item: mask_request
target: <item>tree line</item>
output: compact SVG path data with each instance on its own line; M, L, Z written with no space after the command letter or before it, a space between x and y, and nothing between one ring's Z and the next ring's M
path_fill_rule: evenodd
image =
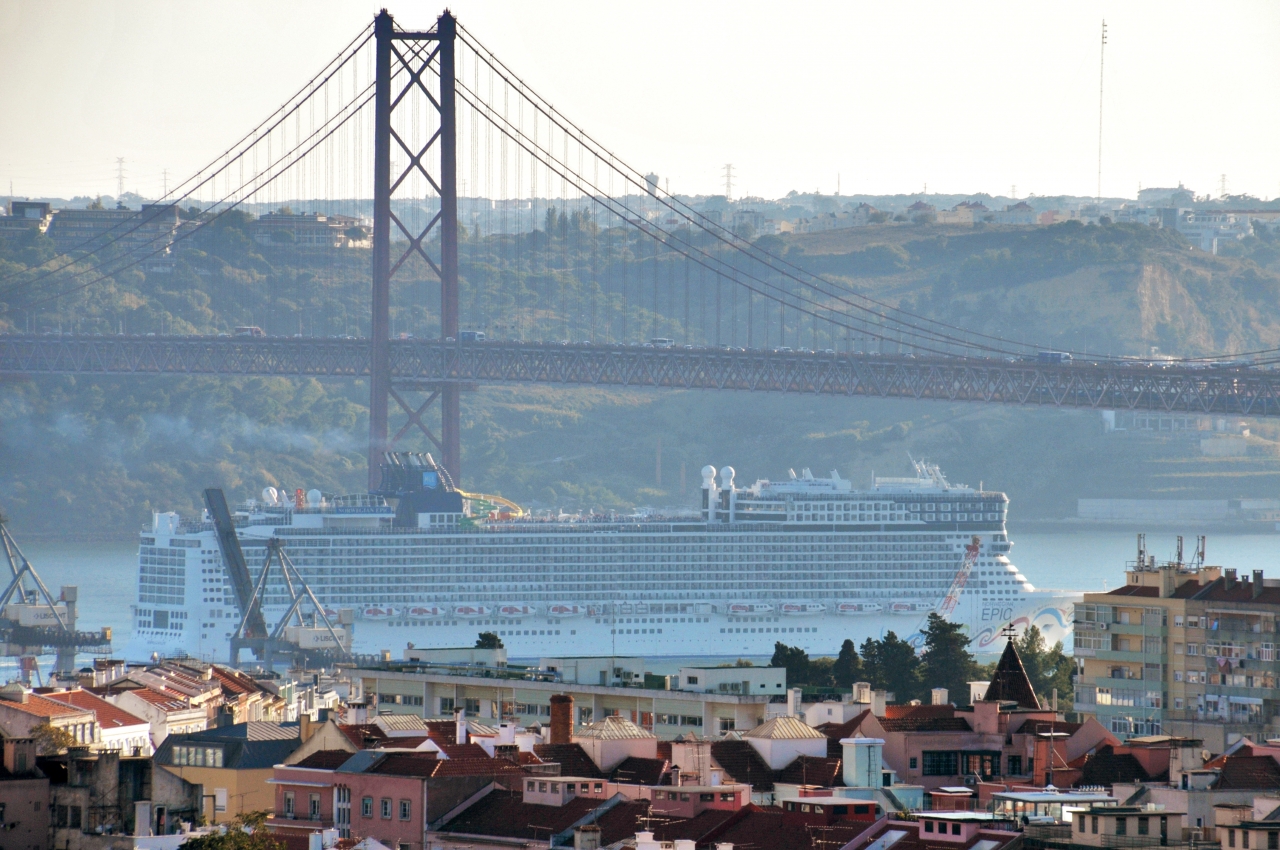
M961 625L949 622L935 613L931 613L923 629L923 650L918 654L910 642L889 631L879 640L868 638L858 648L851 639L844 640L838 656L812 658L801 648L777 642L770 666L786 667L788 685L815 688L848 689L856 682L869 682L874 689L892 692L895 702L904 703L916 699L928 704L933 688L947 688L949 701L959 705L968 703L968 682L990 680L996 663L980 664L969 650L970 639ZM1014 643L1036 693L1048 699L1056 687L1060 705L1070 705L1072 697L1073 659L1066 654L1061 640L1050 647L1037 627L1031 625Z

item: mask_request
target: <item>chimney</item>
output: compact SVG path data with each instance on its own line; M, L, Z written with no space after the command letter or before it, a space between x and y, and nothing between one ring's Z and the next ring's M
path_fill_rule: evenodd
M1264 589L1264 572L1261 570L1254 570L1252 573L1253 580L1252 585L1252 598L1257 599Z
M573 718L574 700L571 695L555 694L550 697L551 710L550 731L550 744L570 744L574 725Z
M36 744L34 738L3 738L3 767L11 774L21 776L34 769L36 764Z
M464 708L455 708L454 712L455 716L455 739L457 744L466 744L468 741L467 723Z
M791 717L795 717L799 715L802 702L802 689L798 687L788 689L787 694L787 715Z
M304 743L309 740L313 733L312 726L312 720L309 714L303 713L299 715L299 722L300 742Z
M593 823L574 828L574 850L598 850L601 846L601 828Z
M938 706L949 705L949 696L948 689L944 688L933 688L931 691L931 705Z
M1228 590L1234 589L1237 579L1237 570L1233 568L1225 570L1224 588Z

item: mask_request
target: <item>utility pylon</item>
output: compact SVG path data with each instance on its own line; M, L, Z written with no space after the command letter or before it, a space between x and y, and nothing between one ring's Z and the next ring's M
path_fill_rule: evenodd
M458 275L455 68L456 19L446 10L432 30L413 32L397 29L391 16L384 8L375 19L376 62L374 156L374 224L373 231L369 470L369 488L378 486L379 463L384 453L414 425L437 447L443 464L455 482L460 480L460 385L453 383L392 387L390 362L390 296L392 279L401 266L416 253L440 278L441 339L458 339ZM391 210L392 193L416 170L439 190L440 211L419 234L411 231ZM414 97L438 117L438 129L419 150L410 147L414 136L393 130L394 112L410 109ZM388 438L389 406L393 399L409 419L394 437ZM422 421L423 414L438 401L442 420L438 438ZM405 237L407 246L396 260L391 257L391 236L393 226ZM439 256L435 260L427 254L428 238L434 231L439 233ZM410 390L430 393L425 401L415 408L405 397ZM392 145L401 148L396 171L391 168ZM438 93L428 89L432 76L439 76Z

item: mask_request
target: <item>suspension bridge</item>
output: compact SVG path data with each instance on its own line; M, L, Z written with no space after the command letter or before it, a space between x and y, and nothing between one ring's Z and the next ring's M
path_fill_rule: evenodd
M148 216L123 217L108 230L34 267L0 276L0 314L91 308L94 293L132 275L163 275L179 259L224 287L275 287L272 276L229 266L222 257L236 249L228 225L240 209L261 208L287 223L289 203L324 211L335 221L372 218L365 318L356 333L334 333L331 307L298 308L306 293L266 299L267 337L210 333L210 319L188 321L192 333L124 334L102 315L72 333L0 335L0 374L281 376L367 379L370 387L370 475L380 455L420 431L456 480L461 480L460 393L480 384L521 383L784 392L1258 416L1280 415L1280 373L1269 370L1274 352L1153 363L1074 351L1072 359L1037 356L1044 346L951 325L872 297L847 281L815 274L714 212L696 208L623 160L551 105L446 12L426 31L404 31L386 11L275 112L162 200L190 213L176 233L153 234ZM285 241L269 249L298 261L312 281L352 275L351 261ZM206 296L214 312L226 293L209 283Z

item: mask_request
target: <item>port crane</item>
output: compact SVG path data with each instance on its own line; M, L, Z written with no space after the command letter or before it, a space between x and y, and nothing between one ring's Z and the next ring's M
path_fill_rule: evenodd
M56 600L14 539L7 526L7 519L0 515L0 549L9 572L9 581L0 596L0 655L18 658L22 679L29 682L33 671L39 680L38 656L55 654L54 676L69 678L75 674L75 659L77 652L110 654L112 631L108 626L97 632L77 631L75 627L78 590L76 586L63 586Z

